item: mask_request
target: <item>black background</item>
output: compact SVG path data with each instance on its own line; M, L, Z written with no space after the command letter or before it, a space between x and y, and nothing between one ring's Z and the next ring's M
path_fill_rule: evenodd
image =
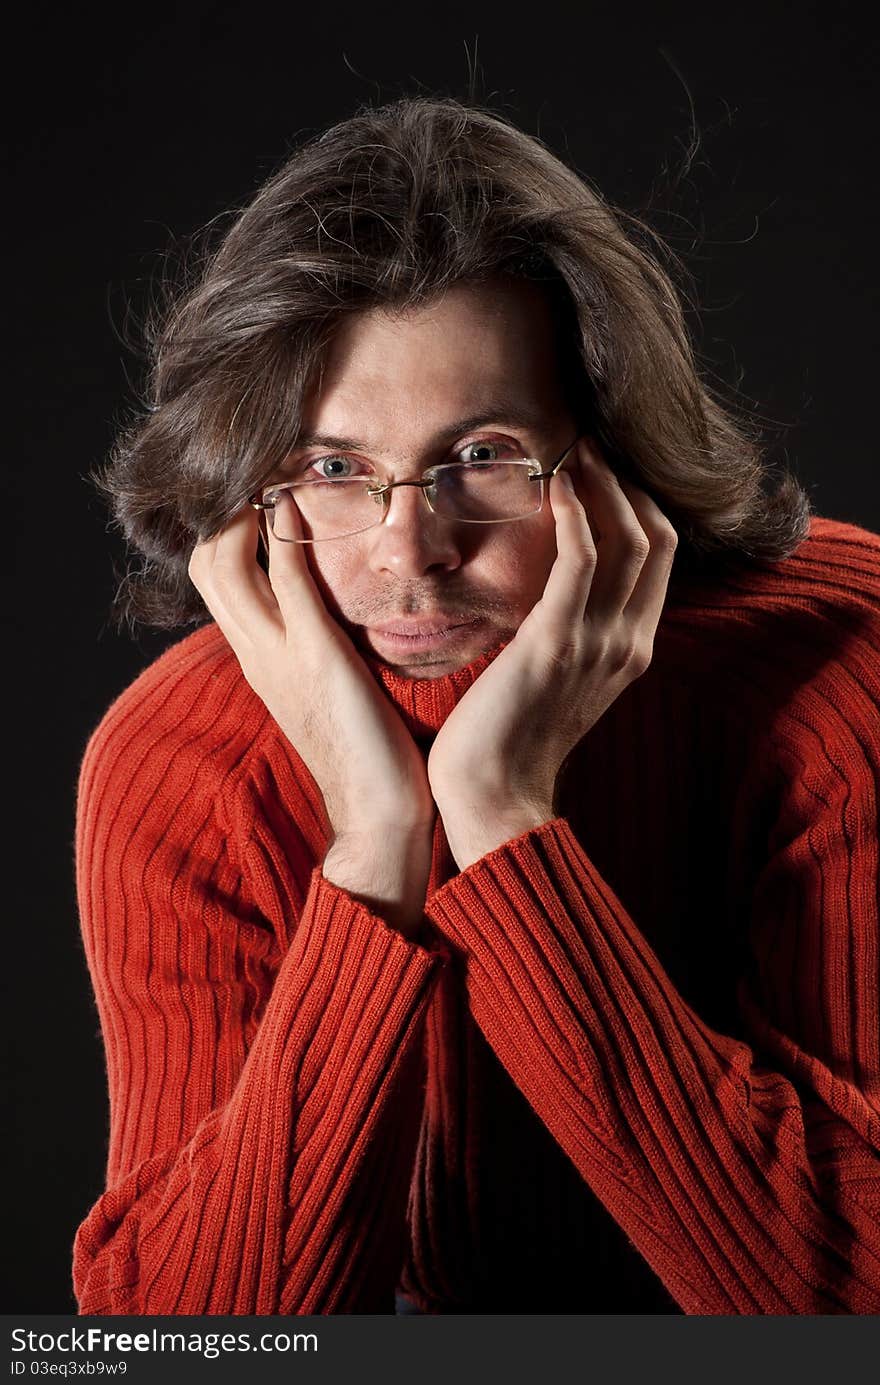
M80 943L73 884L75 778L86 738L115 694L176 635L143 634L137 641L115 633L107 617L122 548L84 477L109 446L139 367L117 340L127 314L144 308L148 279L174 241L248 198L300 139L372 102L419 90L466 99L475 73L475 96L544 140L626 209L649 214L694 274L701 311L695 340L706 375L740 390L742 405L763 419L823 513L880 531L874 412L876 405L876 34L855 4L607 5L544 3L515 6L445 3L442 8L205 4L93 14L30 6L7 57L17 80L4 291L13 301L6 402L5 606L16 645L6 679L7 920L12 943L5 972L11 1115L6 1124L8 1219L4 1311L71 1311L70 1250L75 1228L102 1189L108 1114L99 1028ZM684 157L695 119L701 145L689 168Z

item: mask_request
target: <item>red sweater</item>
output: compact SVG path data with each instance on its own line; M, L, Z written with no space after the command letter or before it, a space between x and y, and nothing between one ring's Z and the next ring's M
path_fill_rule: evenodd
M393 1313L396 1287L426 1312L880 1313L880 1015L878 1011L878 787L880 783L880 537L851 525L814 517L810 536L790 559L734 578L693 580L670 592L649 670L623 693L570 757L556 817L457 873L438 824L423 945L407 940L320 872L329 829L314 780L243 677L218 627L199 628L153 663L110 707L85 749L77 806L77 878L83 938L105 1044L111 1110L106 1188L76 1233L73 1278L81 1313ZM424 745L492 655L446 678L407 681L379 664L372 668Z

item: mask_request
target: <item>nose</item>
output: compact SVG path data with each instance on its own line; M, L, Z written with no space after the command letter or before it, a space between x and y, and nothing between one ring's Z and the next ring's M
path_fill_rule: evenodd
M388 508L382 523L369 530L365 536L370 540L368 564L373 572L389 572L400 578L415 578L431 570L451 571L460 566L462 559L455 531L458 527L451 521L430 511L420 487L403 485L391 490L388 497Z

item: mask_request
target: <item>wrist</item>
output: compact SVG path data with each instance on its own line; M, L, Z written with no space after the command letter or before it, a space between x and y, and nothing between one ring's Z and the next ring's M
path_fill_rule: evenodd
M434 822L421 822L384 819L371 819L368 825L360 824L356 827L333 828L326 854L370 861L383 857L390 858L402 856L410 858L432 849Z
M464 870L490 852L530 831L551 821L557 816L552 803L505 803L502 807L496 802L486 804L477 802L450 808L442 813L444 828L450 851L460 870Z
M341 841L374 844L378 841L415 841L432 834L437 815L437 808L432 798L426 806L393 806L386 810L375 807L372 803L367 807L362 803L353 805L351 809L330 814L331 844Z
M322 873L328 881L345 890L388 924L411 939L415 939L422 926L426 893L432 858L433 832L431 828L396 825L392 828L373 824L368 834L364 829L336 835L322 862Z

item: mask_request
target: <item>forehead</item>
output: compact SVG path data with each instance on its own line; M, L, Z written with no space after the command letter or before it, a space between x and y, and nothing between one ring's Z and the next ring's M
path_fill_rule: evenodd
M534 285L524 282L493 281L479 286L459 286L423 307L400 314L378 309L356 315L342 323L323 358L323 371L306 396L301 433L351 434L381 451L392 433L398 447L402 436L415 440L443 429L451 420L483 414L488 404L509 402L524 417L550 416L562 406L553 319L543 293Z

